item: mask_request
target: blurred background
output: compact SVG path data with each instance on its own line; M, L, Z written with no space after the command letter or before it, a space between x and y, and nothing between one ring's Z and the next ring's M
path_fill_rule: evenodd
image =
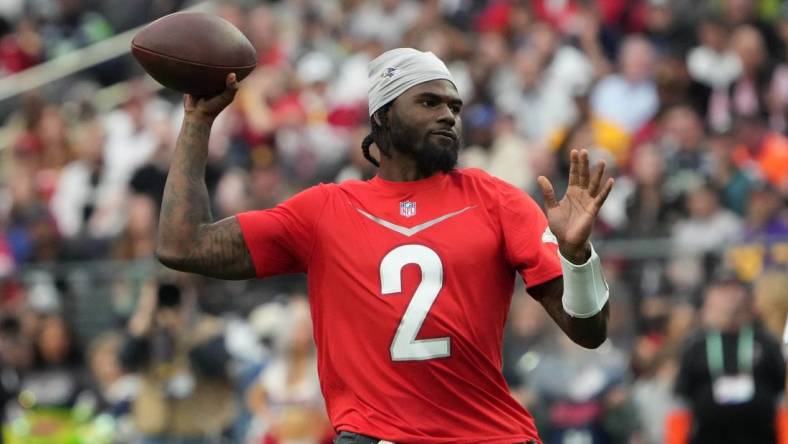
M539 198L535 178L544 174L563 192L570 148L589 148L592 160L605 159L617 181L595 228L594 243L604 261L611 290L610 340L597 350L584 350L569 343L520 285L513 298L504 347L504 373L516 397L533 413L546 444L649 443L675 442L701 398L688 360L707 354L688 352L707 331L756 331L756 360L770 352L773 359L759 363L755 383L769 410L780 402L785 370L779 347L788 305L788 3L778 0L371 0L188 1L179 0L1 0L0 5L0 411L6 443L206 443L327 444L332 438L319 389L303 275L244 282L224 282L169 272L154 260L157 218L170 156L182 117L181 97L147 79L129 54L129 43L138 26L182 8L195 7L221 15L244 31L259 52L260 63L213 128L207 177L215 219L246 210L268 208L314 183L372 178L376 170L361 156L361 141L368 133L366 63L384 50L405 45L434 52L449 65L465 104L463 166L482 168Z

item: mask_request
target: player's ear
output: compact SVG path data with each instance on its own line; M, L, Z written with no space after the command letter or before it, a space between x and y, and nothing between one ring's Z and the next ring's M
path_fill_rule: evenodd
M373 117L375 124L382 128L382 127L388 123L389 115L396 99L388 103L378 109L373 115Z

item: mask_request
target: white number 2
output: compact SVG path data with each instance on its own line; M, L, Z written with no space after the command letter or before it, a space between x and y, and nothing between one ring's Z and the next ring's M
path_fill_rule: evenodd
M421 271L421 280L400 322L390 348L391 359L395 361L425 360L450 356L450 337L417 340L416 338L425 318L443 286L443 266L437 253L426 246L414 244L398 246L388 253L380 263L381 291L384 296L389 294L401 292L402 283L401 278L401 271L407 264L415 264L419 266Z

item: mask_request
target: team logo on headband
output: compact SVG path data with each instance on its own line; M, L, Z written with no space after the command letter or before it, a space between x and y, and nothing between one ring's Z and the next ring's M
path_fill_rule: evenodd
M384 79L391 79L399 69L398 67L390 67L386 69L381 73L380 77Z

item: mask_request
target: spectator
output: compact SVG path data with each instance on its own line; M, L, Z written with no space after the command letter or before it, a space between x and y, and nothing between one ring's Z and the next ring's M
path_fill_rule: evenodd
M541 348L536 362L525 375L528 390L536 398L536 406L532 408L542 437L548 442L564 442L575 439L594 444L619 442L632 433L635 423L635 419L627 390L623 384L626 367L624 357L609 341L598 351L583 350L572 346L564 337L553 334L549 344Z
M743 26L736 29L732 37L731 45L740 60L742 68L741 76L730 86L728 111L731 116L742 115L768 119L769 125L779 130L785 129L784 107L788 104L788 90L785 86L788 82L788 69L775 63L769 59L762 35L758 30L750 26Z
M736 128L739 144L733 153L733 160L737 167L747 171L756 178L767 181L783 193L788 189L788 169L784 168L788 161L788 139L783 135L775 131L770 130L762 119L755 117L743 117L737 119Z
M106 136L106 144L103 157L105 162L104 168L109 180L118 183L127 183L134 171L149 160L160 144L167 143L166 134L162 134L160 122L167 119L167 115L170 111L170 105L159 98L152 97L149 88L141 81L132 82L130 96L120 109L114 110L106 115L102 119Z
M54 175L44 173L55 171L63 167L70 157L71 149L68 137L68 126L57 106L50 104L36 103L36 99L31 99L30 107L27 111L31 114L26 116L28 129L19 136L14 147L14 153L19 162L19 166L28 169L28 173L37 175L39 180L45 179L50 183L41 183L50 193L53 183L49 182Z
M30 394L33 406L40 408L54 407L67 408L74 406L78 396L86 386L86 375L82 360L81 351L67 327L64 319L58 315L45 315L39 320L37 334L34 340L34 359L32 368L24 375L20 389Z
M540 347L547 343L546 338L550 333L548 326L549 319L544 311L538 309L538 301L517 290L512 300L512 305L510 311L510 321L507 326L507 332L505 336L503 350L504 363L503 374L517 399L524 405L530 408L535 404L536 400L527 385L527 372L531 371L539 361L541 351Z
M49 211L40 200L32 177L19 173L14 174L16 180L12 183L11 190L14 202L10 212L8 234L7 238L12 252L17 263L39 262L50 262L60 258L60 237L54 219Z
M108 37L114 33L106 20L98 13L88 10L84 0L59 0L60 11L55 20L46 24L41 31L49 59L54 58Z
M783 252L788 246L786 239L788 232L788 221L780 202L780 197L774 188L767 184L762 184L750 194L744 231L736 245L728 251L727 258L731 265L741 279L749 282L755 279L766 270L773 269L785 271L788 266L788 260Z
M737 281L722 277L707 289L702 313L703 329L688 341L682 358L676 384L676 393L686 402L693 416L690 443L722 442L755 444L776 442L775 419L777 402L785 384L785 365L779 344L755 321L752 308L752 297L744 286Z
M172 283L158 283L154 281L148 284L142 293L137 310L128 325L128 336L121 350L121 363L125 369L139 372L141 380L140 388L132 408L134 424L144 437L142 442L146 444L168 443L206 443L222 435L231 424L235 411L232 392L226 368L226 357L220 323L209 316L195 312L194 300L177 285Z
M666 109L659 122L657 142L661 155L665 158L667 176L665 186L670 194L679 198L702 182L702 170L707 162L708 151L702 122L700 117L694 109L685 105L678 105Z
M532 170L530 157L535 151L547 149L527 141L519 136L514 126L514 121L511 116L495 116L494 111L479 104L475 110L469 111L465 126L469 133L468 144L461 156L460 163L466 167L481 168L493 175L510 183L521 189L526 189L534 183L536 177Z
M15 261L9 245L4 235L0 237L0 282L4 282L8 278L9 278L15 269Z
M280 41L281 29L275 15L269 6L265 5L260 5L253 8L248 14L246 30L250 40L258 53L258 61L259 65L281 68L288 64L286 50L284 42Z
M687 210L689 218L678 222L674 225L673 238L675 248L682 252L694 254L703 254L715 252L720 247L731 243L738 237L742 224L738 217L730 211L720 207L716 190L707 185L702 185L691 191L687 198Z
M157 218L155 202L147 196L139 195L128 198L128 219L123 231L113 244L113 256L117 259L130 261L135 260L148 260L154 257L156 237L156 224Z
M687 196L686 205L689 218L685 220L680 220L673 226L672 241L675 252L669 268L671 283L679 289L691 292L699 287L719 264L721 256L720 248L731 244L738 238L742 225L741 220L731 211L720 207L718 195L715 190L707 185L702 185L691 191Z
M33 364L33 348L29 338L25 337L20 319L13 316L4 316L0 321L0 379L0 419L4 425L10 420L17 419L22 413L22 406L18 404L19 395L22 389L23 376L30 371Z
M154 204L156 208L160 208L165 185L171 152L174 143L170 144L160 144L148 162L140 167L133 173L129 183L129 186L132 197L144 197L150 199Z
M558 130L573 123L579 116L573 98L586 92L595 75L594 68L588 58L580 51L569 45L561 44L559 35L546 24L535 24L528 36L529 45L516 53L512 67L512 78L494 86L497 106L515 118L518 130L528 139L538 143L544 143Z
M728 90L730 86L741 75L742 67L741 61L738 56L729 46L729 32L723 21L712 16L706 18L698 24L698 38L701 44L691 50L687 58L687 67L692 78L708 88L710 96L703 108L707 110L706 119L711 127L718 131L723 131L729 129L732 123L728 112Z
M593 112L601 118L610 122L626 133L633 134L656 114L659 104L655 85L653 77L654 73L655 57L653 48L649 42L641 37L627 37L623 43L619 56L619 73L610 75L602 79L596 86L591 95L591 103ZM620 103L629 103L626 108L621 107Z
M755 311L762 320L765 328L775 339L782 340L788 315L788 295L785 291L788 286L788 274L777 271L769 271L760 276L753 284L754 304Z
M131 410L131 406L139 389L139 380L135 375L127 373L122 367L119 358L123 340L123 336L115 332L108 332L94 339L89 348L89 364L93 385L93 389L96 396L96 407L99 412L105 412L120 421L127 421ZM128 424L121 423L119 429L128 432Z
M645 1L644 22L644 35L659 53L677 55L683 58L686 54L694 41L692 29L688 27L686 23L679 14L678 8L666 1Z
M373 165L363 156L363 152L358 149L350 149L348 154L349 158L349 164L342 168L334 180L337 183L347 180L367 180L373 178L376 172ZM365 136L368 134L365 128L355 129L351 138L350 147L360 146ZM372 155L377 158L378 154L376 146L371 148Z
M769 56L776 59L782 57L784 48L773 26L763 19L759 17L758 2L754 0L727 0L721 4L723 16L727 27L731 29L742 26L749 26L756 30L761 35L760 39L764 42Z
M678 368L676 357L671 354L670 349L665 349L657 352L653 360L633 385L632 392L633 402L636 409L639 423L640 435L645 443L652 444L665 443L665 425L666 419L675 406L676 401L672 391L672 387Z
M76 129L75 146L77 158L64 167L61 174L52 199L52 211L61 233L66 238L82 237L90 239L99 239L108 237L117 233L121 226L122 213L119 207L123 191L122 184L108 176L104 155L105 141L105 133L99 121L91 120L83 123Z
M663 179L665 172L664 160L653 145L646 145L637 149L633 163L632 183L627 183L620 188L630 192L626 201L626 208L627 220L622 230L622 234L633 237L659 237L667 234L670 220L669 212L670 198L663 186Z
M280 330L280 335L276 340L276 356L263 370L256 385L251 386L247 396L250 410L256 414L262 425L266 438L262 442L317 444L327 436L328 424L317 375L317 359L312 339L311 322L307 303L305 297L297 297L288 303L286 318L281 320L287 327Z
M35 65L43 59L43 47L40 36L32 20L28 19L23 19L18 23L16 31L0 38L0 78L4 75L16 73L22 71Z
M754 184L753 177L735 165L733 159L735 144L730 133L711 136L708 140L708 162L705 166L704 177L720 191L720 198L723 205L735 212L741 217L745 214L748 196Z
M363 2L353 14L350 24L352 33L358 37L366 39L374 39L382 42L385 47L390 48L395 46L397 42L401 40L406 31L416 20L419 14L419 5L410 0L377 0L370 2Z

